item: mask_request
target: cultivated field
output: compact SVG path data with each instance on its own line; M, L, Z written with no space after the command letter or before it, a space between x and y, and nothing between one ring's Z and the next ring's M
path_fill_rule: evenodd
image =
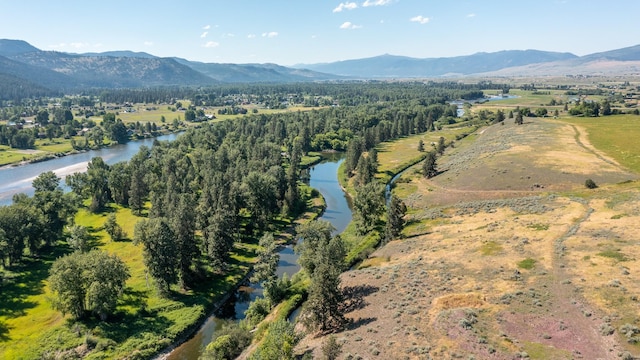
M394 191L403 198L409 209L403 239L391 242L371 255L359 268L342 274L342 283L348 300L347 317L352 321L348 327L335 335L342 348L341 358L383 359L618 359L640 355L640 273L640 250L637 225L640 221L640 182L632 161L640 152L630 144L625 153L617 152L600 137L615 120L627 124L621 137L638 139L640 128L624 117L610 117L606 119L580 120L525 119L525 125L517 126L511 120L482 129L448 149L438 161L439 175L427 180L418 173L419 165L405 172ZM311 333L298 345L298 353L313 351L318 356L326 337ZM594 180L600 188L589 190L584 186L586 178Z

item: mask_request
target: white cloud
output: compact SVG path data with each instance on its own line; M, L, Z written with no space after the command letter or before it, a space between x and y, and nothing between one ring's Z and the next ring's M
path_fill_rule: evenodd
M56 49L62 48L66 47L66 43L61 43L57 44L49 45L49 48Z
M154 43L150 41L146 41L145 40L144 45L149 47L154 45Z
M204 26L202 29L204 30L208 30L212 27L209 25Z
M341 12L344 10L352 10L357 8L359 6L354 2L344 2L346 3L341 3L333 10L334 14L336 12Z
M350 22L344 22L340 27L340 29L358 29L363 27L360 25L356 25Z
M421 24L425 24L429 22L431 20L427 17L424 17L420 15L418 16L416 16L410 19L411 22L417 22Z
M278 36L278 32L272 31L273 32L268 32L262 33L262 37L264 37L273 38Z
M222 36L224 37L235 37L235 34L231 33L227 33Z
M200 38L204 38L208 35L208 31L203 32L200 36Z
M210 41L203 45L203 47L208 48L214 48L219 46L220 44L217 42L214 41Z
M256 35L254 34L250 34L246 37L250 39L256 38Z
M377 6L381 6L388 5L394 2L396 0L367 0L361 5L364 7Z
M476 16L476 14L475 13L470 13L472 14L468 14L466 17L468 18L472 18Z

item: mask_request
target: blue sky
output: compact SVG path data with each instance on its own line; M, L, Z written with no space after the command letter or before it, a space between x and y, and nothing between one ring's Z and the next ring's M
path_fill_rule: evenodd
M196 61L227 63L275 63L283 65L328 62L389 54L423 58L456 56L515 49L532 49L566 52L582 55L640 44L640 0L466 0L348 0L344 1L322 0L208 0L158 1L120 0L98 1L76 0L0 0L0 38L24 40L41 49L79 53L118 50L144 51L161 57L176 56Z

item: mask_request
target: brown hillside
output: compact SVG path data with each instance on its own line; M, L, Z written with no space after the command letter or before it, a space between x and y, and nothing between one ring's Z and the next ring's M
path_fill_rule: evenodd
M340 358L385 359L616 359L640 356L640 346L633 344L640 339L640 252L637 224L640 220L640 187L635 176L593 148L581 129L553 120L530 120L523 127L510 124L492 126L449 149L439 161L440 176L427 180L413 170L407 171L395 191L409 206L405 239L393 241L377 251L360 268L342 274L342 284L348 299L347 314L352 323L336 335L343 348ZM297 347L299 353L310 352L319 357L325 337L309 333ZM583 183L589 177L601 186L594 190L586 190Z

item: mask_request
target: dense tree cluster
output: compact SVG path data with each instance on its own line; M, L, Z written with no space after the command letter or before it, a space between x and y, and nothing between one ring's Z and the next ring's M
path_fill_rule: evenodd
M17 263L26 255L36 256L40 254L41 250L53 244L62 237L65 225L70 221L70 217L75 213L78 205L78 199L72 194L64 194L59 184L60 179L52 172L45 172L32 181L35 191L33 198L22 194L14 195L14 203L8 206L0 206L0 257L3 263L10 265Z

